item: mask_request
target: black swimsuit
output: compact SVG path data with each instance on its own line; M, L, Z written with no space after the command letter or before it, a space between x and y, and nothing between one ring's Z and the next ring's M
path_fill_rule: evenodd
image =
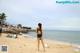
M37 34L37 38L41 38L42 36L42 34Z
M37 38L42 38L42 35L41 30L37 29Z

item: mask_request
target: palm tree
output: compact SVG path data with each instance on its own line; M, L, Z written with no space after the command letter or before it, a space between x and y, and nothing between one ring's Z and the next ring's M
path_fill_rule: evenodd
M0 24L4 24L6 19L6 17L5 13L1 13L0 16Z

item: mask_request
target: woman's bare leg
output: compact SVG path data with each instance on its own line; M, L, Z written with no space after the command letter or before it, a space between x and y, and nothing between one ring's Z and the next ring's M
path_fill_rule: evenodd
M39 50L40 42L39 38L37 39L38 43L38 52Z
M41 37L41 42L44 49L45 52L45 48L44 43L42 38Z

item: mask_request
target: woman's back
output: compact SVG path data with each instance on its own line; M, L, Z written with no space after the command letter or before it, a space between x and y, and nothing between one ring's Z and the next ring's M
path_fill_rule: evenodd
M37 34L42 34L42 30L39 28L37 28Z

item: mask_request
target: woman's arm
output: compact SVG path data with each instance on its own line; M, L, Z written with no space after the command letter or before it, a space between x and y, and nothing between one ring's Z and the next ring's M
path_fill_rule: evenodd
M38 27L36 30L36 33L38 33Z
M43 34L43 30L41 28L41 34Z

